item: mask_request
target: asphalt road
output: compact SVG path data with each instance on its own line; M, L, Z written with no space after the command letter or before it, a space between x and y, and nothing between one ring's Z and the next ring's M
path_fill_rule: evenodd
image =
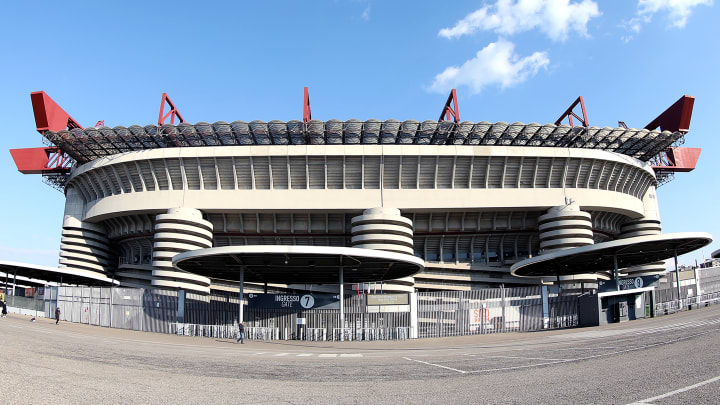
M658 318L595 328L392 342L247 342L243 346L224 340L144 333L66 323L57 326L47 319L30 322L28 317L13 315L0 320L0 401L4 403L146 403L150 402L255 403L557 403L627 404L636 402L660 404L720 404L720 305Z

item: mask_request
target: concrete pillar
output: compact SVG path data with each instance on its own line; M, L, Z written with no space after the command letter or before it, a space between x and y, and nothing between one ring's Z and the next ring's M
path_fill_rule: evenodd
M183 289L198 293L209 294L210 278L186 272L179 271L172 266L172 258L181 252L212 247L213 236L212 232L213 228L212 223L203 219L201 210L189 208L174 208L169 210L164 214L157 214L154 232L152 263L153 268L151 286L159 288Z
M643 236L660 235L662 230L657 200L655 187L650 187L643 198L644 216L640 218L631 219L621 224L619 237L620 239ZM630 277L664 274L666 270L666 266L664 261L660 261L637 266L621 269L621 273L626 274Z
M412 220L402 216L399 209L383 207L366 209L362 215L353 217L351 221L351 246L357 248L363 248L381 250L411 255L414 255L413 244L413 229ZM383 287L383 292L414 292L414 277L406 277L400 279L385 281Z
M402 216L400 210L395 208L378 207L365 210L362 215L353 217L351 221L351 247L358 248L375 249L409 255L414 255L413 242L413 227L412 220ZM405 277L400 279L385 281L382 286L383 292L397 292L414 293L414 277ZM417 305L411 306L411 319L417 319Z
M547 213L538 217L538 222L540 245L540 256L557 250L569 249L594 244L591 216L588 212L581 211L576 202L565 205L550 208ZM577 274L579 275L564 276L558 275L553 279L548 278L546 282L561 283L579 283L583 282L596 283L599 275L593 274Z
M85 204L81 193L74 187L69 187L66 191L66 200L62 232L59 263L60 267L65 267L93 272L105 275L112 273L116 267L117 258L112 252L105 227L101 225L83 221L85 210Z

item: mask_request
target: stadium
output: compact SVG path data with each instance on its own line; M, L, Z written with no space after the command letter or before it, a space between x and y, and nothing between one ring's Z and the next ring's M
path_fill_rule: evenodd
M66 194L60 250L59 268L108 279L122 287L179 290L200 294L246 288L250 291L337 291L337 284L359 290L405 293L422 292L469 291L495 287L527 287L553 283L572 288L597 288L599 282L624 277L656 276L666 272L663 260L698 247L697 237L674 242L659 255L641 257L610 268L525 273L513 269L527 260L557 252L628 239L623 248L662 234L656 189L676 173L693 170L701 150L680 146L688 133L694 98L685 95L643 128L633 129L621 122L615 128L590 126L581 96L551 124L461 121L455 89L450 94L438 120L312 120L307 87L304 95L303 120L275 121L186 122L165 93L157 124L83 128L44 92L31 93L37 128L48 147L11 150L19 171L39 175Z

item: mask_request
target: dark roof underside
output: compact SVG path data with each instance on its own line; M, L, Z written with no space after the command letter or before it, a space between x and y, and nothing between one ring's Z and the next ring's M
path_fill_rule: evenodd
M684 132L675 132L640 129L586 127L548 124L498 123L465 121L458 124L451 121L402 121L354 120L344 121L334 120L324 121L313 120L306 123L299 121L253 121L249 123L243 121L188 124L154 126L109 127L65 130L45 133L46 138L81 164L103 157L131 151L160 148L253 145L360 144L484 145L586 148L613 151L647 161L684 136Z
M710 243L712 239L691 237L664 240L652 240L624 245L617 245L616 241L598 244L599 249L593 249L593 244L586 247L591 250L578 253L571 253L577 250L588 250L583 248L569 249L569 254L556 257L550 254L551 259L532 262L531 258L527 260L532 263L523 266L520 261L518 268L513 270L514 275L526 277L532 277L596 273L614 270L614 258L616 254L619 269L652 263L674 257L675 253L681 255L703 247ZM611 245L606 248L601 247L605 245Z
M416 264L382 258L358 257L331 254L323 255L300 253L290 253L276 254L261 252L258 253L223 254L190 258L175 264L178 268L191 273L224 280L238 281L240 268L245 268L244 278L246 282L296 284L337 284L339 280L339 269L344 267L344 283L370 282L396 279L416 274L420 269Z

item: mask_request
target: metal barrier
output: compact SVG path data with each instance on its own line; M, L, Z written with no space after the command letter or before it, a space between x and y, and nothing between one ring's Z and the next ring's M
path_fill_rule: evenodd
M8 312L37 317L45 317L44 303L43 298L15 296L10 295L6 297L6 303Z
M327 341L327 328L306 328L307 330L305 337L305 340L312 341Z
M230 339L237 338L237 325L204 325L180 323L171 323L170 333L182 336L209 337L223 339Z
M279 340L279 332L278 328L264 327L245 327L245 339L250 340L261 340L265 341L272 340Z
M352 328L333 328L332 339L334 341L339 340L337 341L342 340L351 341L353 337ZM341 339L341 335L342 337L344 339Z
M690 297L684 299L658 303L655 306L655 315L658 316L667 315L684 310L718 304L720 303L720 292L714 292L710 293L704 294L698 296Z

